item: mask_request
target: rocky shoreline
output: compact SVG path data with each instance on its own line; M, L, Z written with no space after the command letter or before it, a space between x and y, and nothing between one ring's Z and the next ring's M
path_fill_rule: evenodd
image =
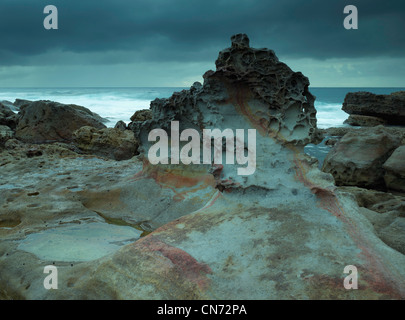
M174 93L171 98L152 101L150 110L137 111L127 126L122 120L113 128L106 128L101 117L84 107L48 101L1 101L0 109L0 299L405 299L405 294L405 128L393 125L404 124L391 103L403 100L403 92L387 97L373 97L389 111L365 113L372 101L370 94L348 94L342 107L363 127L317 129L315 99L309 91L309 79L280 62L272 50L251 48L247 35L239 34L231 37L231 47L220 51L215 70L204 73L204 83L195 83L190 89ZM206 128L257 129L256 173L249 176L238 176L236 164L208 165L151 165L146 155L149 147L148 133L157 127L169 131L171 121L180 121L181 129L192 128L200 132ZM343 285L344 267L355 264L360 274L359 290L346 290ZM43 286L45 265L58 266L59 290L46 290ZM317 159L305 154L304 146L321 143L330 149L319 170Z
M333 174L338 189L349 192L355 196L362 212L372 223L379 237L388 245L405 254L405 138L405 123L401 117L405 95L404 90L387 95L375 95L367 92L347 93L342 109L350 114L346 123L353 125L348 127L321 129L320 133L331 147L322 165L322 171Z

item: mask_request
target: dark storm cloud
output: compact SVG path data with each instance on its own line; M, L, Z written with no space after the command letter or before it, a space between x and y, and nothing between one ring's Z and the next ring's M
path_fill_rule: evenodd
M0 7L0 65L19 65L68 63L67 56L77 63L77 54L81 54L88 62L105 64L150 61L213 61L219 50L229 45L229 39L232 34L241 32L248 33L254 47L268 47L285 56L300 58L308 57L317 59L386 56L405 56L405 4L403 0L372 1L362 0L305 1L301 0L217 0L213 1L171 0L100 0L96 1L58 0L2 0ZM343 7L348 4L356 5L359 11L359 29L348 31L343 28ZM59 30L45 30L42 25L44 17L43 8L49 4L57 6L59 13ZM55 52L59 52L65 61L59 61ZM54 52L51 58L47 57L49 52Z

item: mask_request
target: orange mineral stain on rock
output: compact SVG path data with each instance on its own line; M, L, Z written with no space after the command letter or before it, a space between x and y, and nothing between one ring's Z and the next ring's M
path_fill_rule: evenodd
M244 116L247 121L263 136L266 136L268 133L268 121L265 119L255 114L250 106L249 107L248 101L252 94L249 89L243 86L233 83L234 84L227 83L227 90L230 97L229 102L234 106L236 111Z
M163 167L158 165L151 165L147 159L144 159L143 164L143 169L131 179L135 181L143 179L152 179L163 188L167 188L173 191L176 195L172 198L176 201L183 201L187 196L211 186L214 194L214 189L216 185L215 178L204 169L196 170L195 166L192 167L193 170L184 170L184 166L167 166Z
M306 177L307 172L310 170L309 165L300 160L296 157L294 161L296 165L296 178L300 181L314 193L319 200L319 206L332 214L340 220L344 225L348 234L361 251L361 255L364 261L364 266L367 266L364 270L363 276L367 283L367 287L380 294L389 296L396 299L405 297L404 284L399 281L394 281L391 279L401 279L400 275L396 274L394 266L387 266L387 264L377 251L369 239L356 227L357 225L346 213L333 190L322 188L315 184Z

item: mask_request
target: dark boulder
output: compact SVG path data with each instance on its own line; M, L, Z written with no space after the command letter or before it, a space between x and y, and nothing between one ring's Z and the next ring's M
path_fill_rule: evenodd
M56 102L41 100L26 104L21 106L20 117L16 130L16 137L24 142L39 143L59 141L61 142L72 141L72 133L76 130L84 126L89 126L101 129L107 127L102 123L103 118L84 107L75 105L68 105Z
M378 117L384 120L389 124L396 125L405 125L405 91L398 91L400 92L395 92L388 95L380 95L367 92L352 92L347 94L341 109L351 115L358 115Z

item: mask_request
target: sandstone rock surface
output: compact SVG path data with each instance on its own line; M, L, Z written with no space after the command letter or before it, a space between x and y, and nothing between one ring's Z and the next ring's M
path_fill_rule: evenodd
M21 104L20 118L16 130L16 137L24 142L37 143L60 141L64 142L68 141L72 141L72 132L84 126L91 126L100 129L106 127L102 122L103 119L86 108L75 105L67 105L56 102L42 100L29 103Z
M141 126L144 121L151 120L153 116L152 111L148 109L143 109L145 110L139 110L135 112L133 116L131 116L131 122L127 125L128 129L133 131L137 137L138 135L139 137L139 131Z
M342 108L343 110L351 115L358 115L378 117L385 120L388 124L405 125L405 91L401 91L386 95L380 95L367 92L351 92L346 95Z
M335 137L339 138L350 132L355 134L358 133L366 135L369 131L371 135L374 132L375 128L371 127L354 127L348 126L346 127L333 127L325 129L319 129L319 133L322 139L326 137ZM397 126L384 126L384 130L390 134L398 137L401 141L401 145L405 145L405 127Z
M38 156L27 158L21 150L19 162L7 154L18 150L7 150L1 172L7 182L0 186L5 195L0 200L0 296L4 298L61 299L405 299L405 256L379 239L370 221L363 216L353 194L335 189L332 176L319 170L314 159L302 153L304 146L316 138L316 113L313 97L308 90L309 80L279 61L272 50L250 48L248 36L240 34L233 37L231 47L219 53L216 71L208 71L204 76L204 84L196 83L188 90L176 93L168 99L157 99L151 103L152 119L141 121L134 127L139 137L143 155L120 162L76 155L63 158ZM152 128L164 128L171 136L170 127L172 120L179 121L181 129L192 128L200 133L204 129L256 130L256 171L250 175L239 175L237 163L152 165L148 159L149 133ZM75 260L82 256L72 249L77 242L78 233L70 234L75 225L85 228L94 223L114 224L143 231L139 239L130 240L127 236L120 237L114 252L98 251L100 255L84 262ZM45 256L24 244L64 227L63 234L71 235L71 240L50 243ZM59 269L59 290L43 290L43 266L54 263ZM346 265L356 265L359 275L359 290L346 290L343 285ZM170 149L170 158L175 150L174 144ZM116 241L115 236L105 242ZM37 168L36 174L32 174L32 168ZM224 156L227 149L226 145L222 150Z
M390 193L381 192L373 190L364 189L356 187L341 187L338 189L343 192L347 192L355 196L360 208L360 212L371 222L378 237L388 245L403 254L405 254L405 227L404 223L405 215L405 196L394 195Z
M354 126L359 126L372 127L380 125L385 125L386 121L380 118L370 116L358 115L353 114L349 116L349 117L344 123Z
M139 121L143 122L144 121L148 120L152 118L152 113L151 111L147 109L142 109L144 110L139 110L134 113L135 114L131 116L130 120L134 122Z
M331 173L334 177L337 185L341 185L356 186L372 188L384 188L384 174L383 163L390 157L392 153L401 143L401 137L392 134L381 126L372 129L359 131L351 131L342 137L339 141L329 153L325 159L322 169L324 172Z
M132 131L128 130L121 130L117 128L111 128L97 129L93 127L85 126L73 132L73 139L74 143L78 148L87 153L106 157L117 160L126 160L132 158L137 152L138 143Z
M389 189L397 190L398 191L405 192L405 145L404 145L397 148L384 164L383 167L385 169L385 173L384 177L386 185Z

